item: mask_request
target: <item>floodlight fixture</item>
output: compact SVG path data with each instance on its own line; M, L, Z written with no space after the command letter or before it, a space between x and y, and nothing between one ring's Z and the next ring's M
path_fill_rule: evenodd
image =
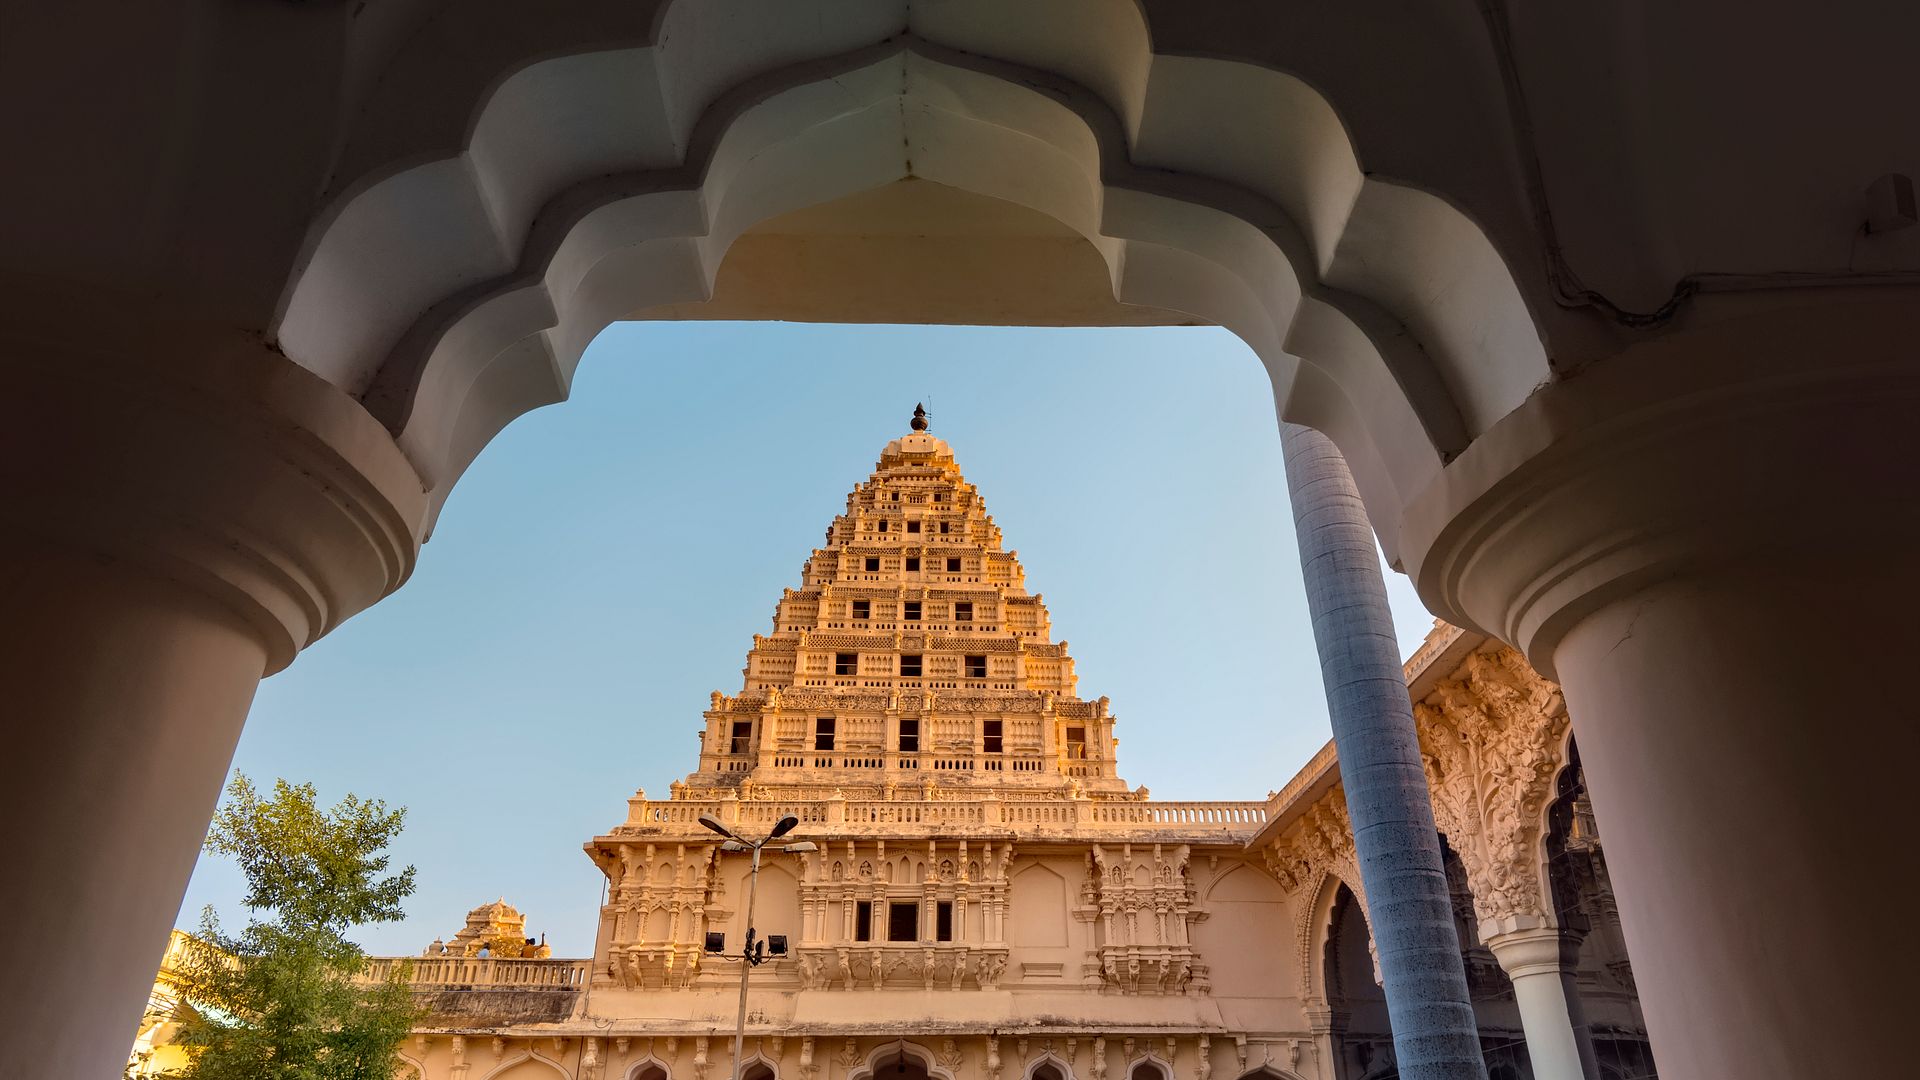
M768 952L774 957L785 956L788 952L788 940L786 935L768 935L766 941Z
M785 815L774 826L768 839L777 839L785 835L799 824L799 819L793 815Z
M705 951L709 953L720 954L725 952L725 932L706 932L705 937Z

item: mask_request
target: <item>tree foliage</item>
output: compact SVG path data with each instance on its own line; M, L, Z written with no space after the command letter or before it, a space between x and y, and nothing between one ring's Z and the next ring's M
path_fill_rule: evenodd
M235 775L206 840L206 852L235 858L248 882L245 903L255 916L238 933L228 933L209 906L182 962L180 1031L174 1042L187 1050L192 1064L172 1076L192 1080L391 1080L399 1064L397 1050L419 1015L399 970L380 983L366 979L366 957L345 934L355 926L401 919L401 902L414 888L414 867L389 875L386 848L401 829L406 811L350 795L328 811L318 808L314 786L277 781L271 797L263 798L246 776Z

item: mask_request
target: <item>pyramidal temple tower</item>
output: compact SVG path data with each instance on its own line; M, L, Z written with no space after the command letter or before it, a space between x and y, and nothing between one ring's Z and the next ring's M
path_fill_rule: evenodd
M886 444L874 473L848 496L847 505L805 564L800 589L788 589L778 603L771 635L755 635L738 696L714 693L702 737L699 769L685 780L684 792L710 796L737 790L743 796L889 798L902 793L975 797L994 791L1123 797L1127 787L1115 772L1113 724L1106 699L1082 700L1066 642L1054 642L1042 597L1026 591L1023 571L973 485L966 482L947 443L930 433L924 409L916 406L911 432Z

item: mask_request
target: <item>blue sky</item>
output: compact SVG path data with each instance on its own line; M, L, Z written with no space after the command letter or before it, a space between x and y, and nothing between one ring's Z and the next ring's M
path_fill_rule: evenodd
M367 929L360 938L373 953L411 953L458 928L467 909L504 895L563 956L589 954L602 882L580 844L621 821L635 787L659 797L693 766L709 691L737 692L752 633L767 633L781 588L798 585L803 560L921 400L983 497L1076 659L1082 697L1109 696L1118 717L1120 775L1167 799L1256 799L1281 786L1329 736L1286 498L1270 380L1241 341L1218 328L1080 329L847 326L753 323L620 323L606 331L585 356L569 402L522 417L492 443L455 489L410 583L261 685L234 766L258 780L314 781L327 803L350 791L408 807L407 827L393 854L420 872L406 922ZM202 859L181 910L187 927L209 903L231 924L245 920L238 874L227 861ZM1403 577L1387 575L1405 655L1432 625Z

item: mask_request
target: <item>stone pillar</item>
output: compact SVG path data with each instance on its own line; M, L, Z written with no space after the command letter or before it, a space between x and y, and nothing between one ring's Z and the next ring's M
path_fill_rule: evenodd
M1483 1080L1486 1076L1417 736L1372 531L1344 457L1325 435L1294 425L1283 425L1283 447L1305 582L1362 881L1370 899L1369 924L1376 943L1400 1074L1410 1080Z
M1544 389L1478 440L1408 512L1407 554L1422 594L1440 615L1500 635L1564 688L1656 1057L1665 1080L1900 1075L1912 1069L1906 1030L1920 943L1876 916L1912 897L1912 793L1920 736L1909 673L1920 653L1920 479L1920 373L1912 356L1920 320L1909 297L1843 305L1813 295L1749 318L1713 320L1601 361L1576 378Z
M0 329L0 491L0 728L15 756L0 794L7 871L0 875L0 909L23 936L0 994L0 1009L27 1037L0 1040L0 1076L97 1077L119 1075L258 680L288 664L299 649L402 583L413 564L426 505L419 480L389 438L357 404L274 353L226 329L187 325L161 316L78 314L54 300L15 308Z
M1601 1080L1584 1022L1580 1020L1579 996L1573 982L1579 943L1565 936L1556 928L1544 926L1497 935L1484 941L1512 982L1535 1080Z

